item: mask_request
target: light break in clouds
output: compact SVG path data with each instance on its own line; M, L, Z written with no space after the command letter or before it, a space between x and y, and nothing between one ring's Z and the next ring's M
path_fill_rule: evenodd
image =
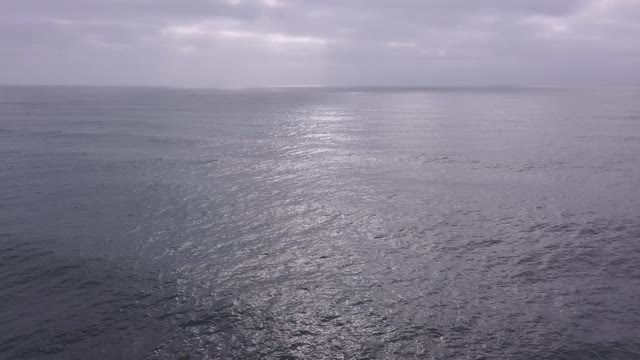
M170 85L189 86L332 85L640 85L640 0L255 0L2 0L0 6L0 83L21 84Z

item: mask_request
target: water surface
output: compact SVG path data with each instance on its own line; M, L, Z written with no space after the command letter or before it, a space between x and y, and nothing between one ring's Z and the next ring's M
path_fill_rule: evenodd
M204 89L0 87L0 358L7 359L442 359L640 359L640 139L640 89L440 89L436 88L280 89Z

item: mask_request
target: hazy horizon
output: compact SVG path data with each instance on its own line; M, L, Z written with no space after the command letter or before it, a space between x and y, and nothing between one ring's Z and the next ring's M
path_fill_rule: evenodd
M640 86L640 0L523 0L519 1L495 0L476 2L433 0L379 1L231 0L137 0L127 1L111 0L42 2L35 0L8 0L0 3L0 45L4 49L0 61L0 84L33 85L216 87L312 86L569 86Z
M418 91L429 90L491 90L529 89L552 90L586 90L609 89L640 89L640 85L556 85L552 84L548 85L542 84L538 85L496 84L456 85L405 85L389 84L375 85L371 84L353 85L348 84L342 85L318 85L310 84L306 85L302 84L284 85L191 85L169 84L90 84L36 83L0 83L0 88L9 88L16 87L35 88L40 87L45 88L50 87L73 88L133 88L149 89L204 90L249 90L254 89L258 90L277 89L324 89L328 90L337 89L386 90L384 89L399 90L414 90Z

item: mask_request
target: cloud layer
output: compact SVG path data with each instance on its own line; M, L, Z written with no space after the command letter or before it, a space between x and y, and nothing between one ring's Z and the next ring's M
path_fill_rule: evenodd
M300 0L5 0L0 3L0 83L108 84L201 86L320 85L640 85L640 0L326 0L322 1Z

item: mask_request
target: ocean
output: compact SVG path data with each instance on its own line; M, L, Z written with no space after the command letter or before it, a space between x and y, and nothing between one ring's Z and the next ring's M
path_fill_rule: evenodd
M640 88L238 88L216 89L0 86L0 359L636 359L640 356Z

